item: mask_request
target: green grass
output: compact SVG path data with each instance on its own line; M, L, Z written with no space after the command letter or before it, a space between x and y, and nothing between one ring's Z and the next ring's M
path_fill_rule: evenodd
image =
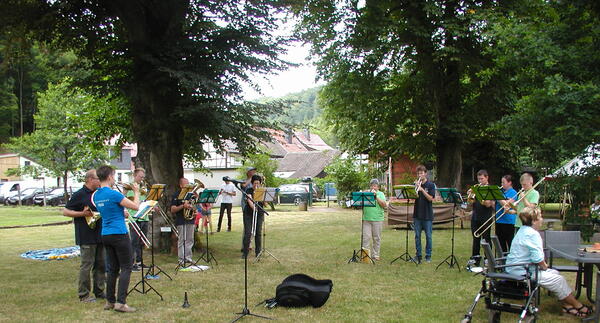
M388 262L404 252L405 232L385 228L382 240L382 261L376 265L360 264L346 264L353 250L359 246L360 230L360 211L332 208L314 208L307 212L294 211L295 207L286 207L284 211L271 212L267 220L267 247L282 263L269 257L249 265L249 304L251 312L276 318L278 322L456 322L461 320L481 284L481 277L443 265L437 272L434 267L450 253L450 234L449 225L434 230L433 239L434 244L433 263L417 266L401 261L392 264ZM102 310L103 303L81 304L77 297L77 276L80 258L43 262L23 259L18 256L27 250L70 246L74 244L73 225L11 229L0 230L0 289L0 321L34 321L71 322L91 319L98 322L118 321L173 322L229 322L243 306L243 261L240 257L241 233L241 215L238 208L234 214L233 232L223 232L212 235L210 244L219 265L206 272L173 274L176 259L174 255L160 254L156 255L156 263L168 272L175 280L171 281L164 277L149 282L165 297L163 302L154 294L131 294L127 302L140 310L135 314L124 314ZM304 273L319 279L332 279L334 283L333 291L329 300L323 307L294 309L278 308L270 310L253 305L275 295L275 287L287 276L295 273ZM575 319L560 315L558 301L543 292L541 322L562 322ZM470 229L456 230L456 255L462 266L470 254L471 238ZM484 321L487 316L482 299L476 309L474 322ZM181 308L185 290L189 294L190 309ZM503 314L503 321L516 321L516 315ZM414 240L410 231L409 252L414 253ZM130 287L140 279L139 274L133 273ZM258 318L245 318L241 321L259 322ZM567 273L570 283L575 276Z
M27 206L18 207L12 206L0 206L0 227L22 225L35 225L40 224L61 222L70 220L70 218L62 216L62 208L58 207L49 207Z

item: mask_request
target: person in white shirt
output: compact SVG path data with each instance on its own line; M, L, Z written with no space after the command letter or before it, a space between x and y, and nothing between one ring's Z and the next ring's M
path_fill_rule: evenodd
M220 232L222 223L222 221L225 210L227 210L227 214L228 222L227 231L230 232L231 230L232 219L231 217L233 197L236 196L235 186L229 181L224 181L226 182L222 186L219 194L222 196L220 207L220 211L218 223L217 232Z

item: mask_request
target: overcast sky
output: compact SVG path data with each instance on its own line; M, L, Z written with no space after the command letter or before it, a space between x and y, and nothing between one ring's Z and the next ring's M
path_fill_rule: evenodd
M290 93L297 92L323 84L323 81L315 82L316 73L316 69L307 59L309 51L309 46L298 43L293 43L290 47L287 54L283 58L301 65L297 67L293 67L276 75L270 75L265 79L261 76L255 77L254 81L260 85L262 93L258 93L248 86L244 86L244 95L246 100L253 100L263 96L276 97L280 97Z

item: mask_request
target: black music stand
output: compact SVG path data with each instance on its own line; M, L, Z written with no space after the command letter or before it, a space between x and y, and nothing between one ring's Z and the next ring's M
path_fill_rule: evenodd
M375 199L375 193L371 192L352 192L352 206L361 207L361 227L360 250L353 250L353 255L348 261L348 263L361 261L361 256L365 256L374 264L375 264L374 260L367 253L363 253L363 244L362 246L364 231L363 225L364 209L366 207L375 207L376 200Z
M175 269L175 275L180 269L184 269L190 267L192 263L188 263L186 260L185 246L185 242L187 239L187 232L186 228L185 219L184 217L183 234L184 243L183 250L183 258L184 258L183 262L179 262ZM178 196L178 200L186 201L190 200L193 196L193 190L195 186L191 184L189 184L182 188ZM185 213L185 207L180 211Z
M208 220L206 223L207 225L205 229L206 241L206 246L205 250L196 261L194 264L195 266L200 260L204 260L206 263L210 263L214 260L215 264L218 265L218 263L212 252L209 249L209 239L208 224ZM216 200L219 194L219 190L214 190L206 189L201 192L199 197L197 203L215 203Z
M453 268L455 264L460 272L460 266L458 261L454 253L455 227L455 212L457 205L464 203L461 194L454 188L438 188L438 192L439 192L444 202L453 204L452 215L452 227L451 250L451 254L447 257L440 263L436 266L436 270L443 264L445 263L449 265L449 268Z
M500 200L506 200L506 198L501 190L499 186L493 185L476 185L471 188L475 196L478 201L491 200L497 201ZM496 216L494 211L493 220L494 228L496 223ZM484 230L484 232L486 231L488 230ZM491 227L490 230L491 233Z
M161 294L153 287L146 281L146 275L142 267L140 271L141 275L141 280L134 285L128 292L127 295L134 291L136 291L143 295L153 291L160 297L161 301L164 300ZM140 206L142 207L136 213L133 217L132 221L135 221L136 218L140 218L148 215L152 211L154 206L157 204L156 201L144 201ZM143 252L144 246L141 246L140 251L140 256L143 260ZM140 231L138 232L136 231L141 241L141 236L144 233ZM137 288L141 284L141 290Z
M146 276L150 276L156 278L160 273L164 273L171 281L172 277L161 268L155 264L154 249L154 228L155 230L154 222L154 218L158 210L166 220L167 216L160 206L160 204L156 203L152 211L151 223L152 229L151 242L152 246L151 251L151 264L146 272ZM161 198L164 191L165 184L153 184L147 196L146 201L157 201Z
M241 312L237 312L238 317L234 319L231 323L233 323L241 319L246 316L252 316L265 319L272 320L272 318L251 313L248 307L248 256L249 255L245 254L244 259L244 307ZM232 181L237 189L242 193L242 198L245 199L247 198L254 202L253 198L247 194L239 185L244 182L236 181ZM259 208L267 215L269 214L257 203L253 203L255 207ZM255 223L255 221L252 222Z
M409 262L409 261L415 263L418 267L418 261L409 254L408 249L409 233L410 229L409 220L409 200L417 200L418 196L414 185L402 185L397 189L395 191L397 199L406 199L406 226L407 224L406 233L405 248L405 252L391 261L390 264L392 264L399 259Z
M257 188L254 193L254 200L257 202L261 202L266 203L275 201L275 196L277 192L277 188L270 188L267 187L263 188ZM262 243L261 250L254 260L254 262L258 262L263 254L266 253L273 258L279 263L281 264L280 260L271 253L266 247L266 216L263 221L262 239Z

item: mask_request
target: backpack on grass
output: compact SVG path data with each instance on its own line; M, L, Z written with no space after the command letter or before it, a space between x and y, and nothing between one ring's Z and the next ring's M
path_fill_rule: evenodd
M331 280L318 280L304 274L294 274L286 278L277 286L275 298L265 300L264 303L267 308L272 308L278 305L285 307L305 307L310 305L315 308L321 307L328 299L332 289L333 284Z

